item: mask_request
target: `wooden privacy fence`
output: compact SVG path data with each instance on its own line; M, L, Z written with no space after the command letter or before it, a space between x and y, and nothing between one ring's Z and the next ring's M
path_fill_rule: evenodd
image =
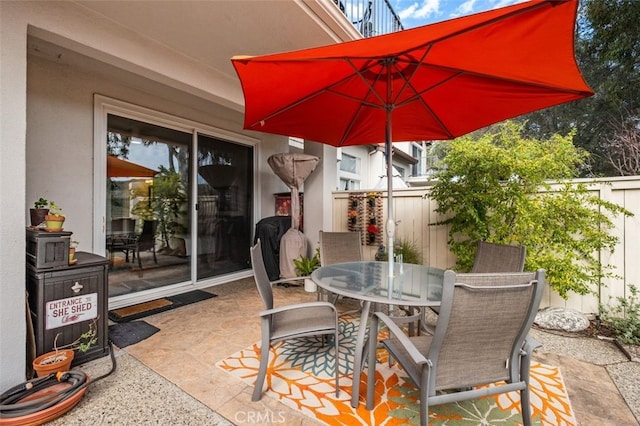
M548 287L545 291L541 307L551 306L571 308L587 314L598 313L598 301L608 305L618 297L630 297L629 284L640 286L640 176L587 180L576 180L587 184L590 191L604 200L620 205L635 215L631 217L618 216L612 220L616 227L611 231L620 239L613 253L604 252L598 253L603 263L615 266L614 272L622 278L604 280L599 288L594 284L593 289L596 294L581 296L571 292L567 301L563 299ZM396 238L414 242L421 252L423 264L427 264L442 268L452 268L455 264L455 256L450 252L448 244L448 227L429 225L444 218L435 212L436 202L429 198L430 187L417 187L414 188L394 190L393 195L394 217L398 224L396 228ZM333 231L354 230L353 212L349 213L354 208L353 199L367 200L367 196L371 197L372 191L335 191L333 195ZM384 234L384 224L387 219L387 191L380 193L383 215L383 220L377 225ZM364 254L367 259L373 259L378 247L377 243L369 244L364 242ZM357 218L366 234L366 219ZM383 235L375 241L386 241Z

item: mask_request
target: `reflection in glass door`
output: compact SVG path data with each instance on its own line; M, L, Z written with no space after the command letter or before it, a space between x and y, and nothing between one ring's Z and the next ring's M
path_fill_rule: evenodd
M113 115L108 115L107 154L106 253L112 265L109 274L109 297L147 290L190 280L191 272L188 249L190 245L189 188L189 165L192 134Z
M197 239L198 245L197 280L243 270L249 268L249 253L252 217L253 181L253 153L250 147L237 144L198 134L197 207Z

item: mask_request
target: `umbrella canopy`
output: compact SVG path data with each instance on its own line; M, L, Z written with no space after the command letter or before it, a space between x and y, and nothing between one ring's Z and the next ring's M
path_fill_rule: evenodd
M389 207L387 228L390 274L393 273L392 163L391 142L398 141L451 139L500 121L540 109L579 99L594 94L581 76L574 57L574 32L578 0L535 0L413 29L360 40L292 52L254 57L233 57L232 62L241 81L245 99L245 129L298 137L339 147L351 145L386 142Z
M134 163L112 156L107 156L107 177L153 177L159 172Z

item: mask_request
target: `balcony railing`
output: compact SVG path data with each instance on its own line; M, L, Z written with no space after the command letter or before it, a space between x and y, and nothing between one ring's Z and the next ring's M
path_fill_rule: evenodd
M404 29L399 17L395 12L388 0L333 0L336 5L341 10L364 37L368 37L400 31Z

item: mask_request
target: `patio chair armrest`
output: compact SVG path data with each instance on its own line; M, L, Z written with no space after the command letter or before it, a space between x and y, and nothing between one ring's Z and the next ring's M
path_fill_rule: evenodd
M408 337L396 324L391 318L382 312L375 312L374 314L386 325L390 333L403 347L411 358L413 362L420 365L425 364L431 365L431 362L421 353L417 350L415 346Z
M528 334L525 338L522 348L522 355L526 355L526 356L530 357L534 350L542 346L542 344L535 339L529 335Z
M285 278L281 279L272 281L270 281L270 283L273 287L273 285L285 283L290 282L303 280L306 278L310 278L310 276L299 276L301 277Z
M268 316L281 312L294 310L297 309L305 309L315 307L325 307L329 308L334 311L337 316L337 311L335 307L332 303L328 302L320 301L314 302L307 302L289 305L284 306L261 311L259 314L261 317Z

